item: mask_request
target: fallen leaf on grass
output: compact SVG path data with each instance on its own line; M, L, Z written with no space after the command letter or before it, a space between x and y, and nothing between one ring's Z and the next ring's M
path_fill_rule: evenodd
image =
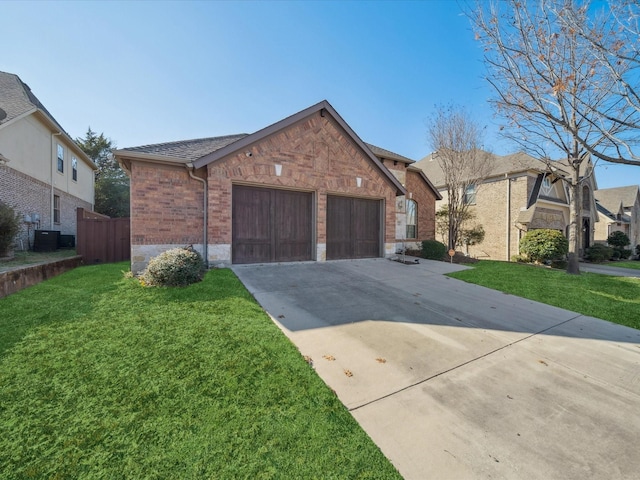
M335 361L335 357L334 357L331 355L323 355L323 358L329 361Z
M344 372L347 377L352 377L353 375L353 374L350 370L346 369L345 368Z

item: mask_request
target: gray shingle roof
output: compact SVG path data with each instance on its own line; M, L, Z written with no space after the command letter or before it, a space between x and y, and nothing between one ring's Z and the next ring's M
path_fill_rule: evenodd
M619 187L613 188L596 190L594 193L594 197L598 203L611 213L616 214L619 210L621 203L623 207L629 207L633 206L636 200L640 186L636 185L632 185L630 186Z
M489 153L490 170L489 177L499 176L501 175L529 170L543 171L547 170L546 164L542 161L531 156L523 152L517 152L512 154L501 156ZM417 162L414 166L423 170L427 176L437 188L441 188L445 186L444 173L435 155L431 154L426 156L421 160Z
M249 135L247 134L238 134L223 136L170 142L133 147L126 148L119 150L125 152L133 152L163 156L192 161L214 152ZM406 163L414 163L414 161L406 157L368 143L366 143L367 147L378 157L387 159L396 160Z
M389 159L403 162L404 163L414 163L415 161L403 156L398 154L382 148L369 143L365 143L370 150L379 158Z
M5 118L0 119L0 125L8 122L26 113L35 109L39 109L51 119L60 130L65 131L33 93L27 84L23 83L17 75L0 71L0 107L6 114ZM2 116L0 111L0 118Z
M193 161L233 143L249 135L247 134L231 135L178 141L127 148L119 150L125 152L133 152L170 157L183 160Z

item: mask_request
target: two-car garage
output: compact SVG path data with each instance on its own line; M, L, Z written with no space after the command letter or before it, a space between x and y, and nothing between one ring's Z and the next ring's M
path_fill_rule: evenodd
M234 184L232 192L232 260L233 264L284 262L314 260L317 234L314 193ZM334 195L327 195L326 222L326 260L357 258L382 257L382 200Z

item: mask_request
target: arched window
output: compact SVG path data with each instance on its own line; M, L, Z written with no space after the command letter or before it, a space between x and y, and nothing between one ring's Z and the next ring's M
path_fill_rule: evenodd
M591 200L589 187L585 186L583 186L582 191L582 206L583 210L588 211L590 211L591 204Z
M413 200L406 200L406 239L417 239L417 203Z

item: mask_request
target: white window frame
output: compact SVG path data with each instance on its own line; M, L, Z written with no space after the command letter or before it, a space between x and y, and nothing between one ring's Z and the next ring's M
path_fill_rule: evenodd
M418 205L416 201L411 199L407 199L405 203L406 219L406 239L417 239L418 229L417 231L418 215ZM409 229L412 228L413 230L413 235L410 235ZM413 220L412 224L409 220Z
M57 144L57 170L58 172L63 174L64 172L64 148L61 144Z

